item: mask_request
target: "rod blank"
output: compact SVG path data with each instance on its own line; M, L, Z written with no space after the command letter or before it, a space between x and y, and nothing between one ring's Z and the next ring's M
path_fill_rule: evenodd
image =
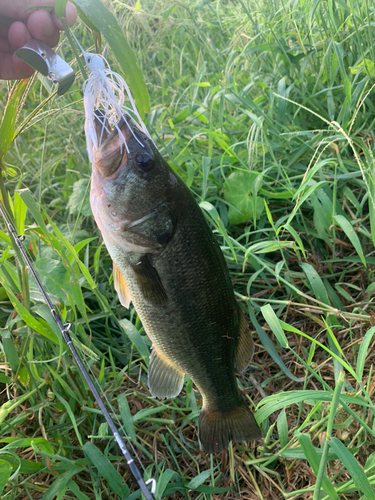
M24 239L24 235L18 235L14 227L7 216L0 200L0 211L13 238L17 246L21 253L23 258L36 282L37 285L44 298L53 318L59 329L65 342L69 348L75 361L87 383L112 432L117 443L131 471L146 499L147 500L155 500L152 494L155 490L156 482L153 478L146 482L151 483L152 493L148 489L146 484L141 475L139 470L119 433L115 424L88 373L77 351L72 342L69 332L71 326L69 323L63 324L39 278L35 271L29 258L21 243Z

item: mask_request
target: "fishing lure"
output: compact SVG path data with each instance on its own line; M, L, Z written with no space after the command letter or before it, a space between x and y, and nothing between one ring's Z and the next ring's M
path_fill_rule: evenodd
M86 64L90 72L89 76L83 85L83 99L86 119L85 122L85 130L87 149L90 162L94 162L94 153L100 146L102 138L106 135L111 133L113 129L117 129L123 145L128 152L128 148L123 136L118 127L118 123L123 119L128 126L137 142L143 147L142 143L134 133L127 121L127 116L132 117L132 123L135 123L142 132L153 142L151 137L145 125L140 116L129 87L121 75L111 70L107 60L103 55L86 52L82 48L72 31L70 31L83 55ZM99 120L102 127L101 137L97 135L95 124ZM128 101L124 100L127 95Z

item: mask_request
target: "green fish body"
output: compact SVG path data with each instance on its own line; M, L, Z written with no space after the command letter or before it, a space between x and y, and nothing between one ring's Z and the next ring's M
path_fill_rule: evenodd
M227 448L230 441L236 442L260 438L261 433L253 415L245 403L238 389L235 371L243 371L249 364L253 351L253 343L247 323L236 301L223 255L200 209L190 191L173 171L148 138L128 120L119 124L126 144L126 149L116 130L106 138L96 153L93 163L92 184L90 197L93 214L114 264L114 283L121 302L126 307L132 302L153 345L148 374L148 383L151 394L159 398L176 397L182 389L185 373L192 379L202 395L203 405L199 420L199 438L205 451L212 453Z

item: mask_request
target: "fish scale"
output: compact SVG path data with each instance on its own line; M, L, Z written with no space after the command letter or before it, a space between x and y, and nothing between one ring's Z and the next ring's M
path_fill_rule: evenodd
M203 405L199 422L199 438L205 450L212 453L226 448L230 442L261 438L260 429L241 395L236 381L235 370L244 370L251 360L253 343L247 323L236 300L222 252L191 192L161 156L151 141L127 117L103 143L94 155L91 193L90 197L93 213L114 264L114 281L121 303L127 307L132 302L153 345L149 368L148 381L151 393L160 398L177 396L182 388L185 373L191 378L202 395ZM122 138L118 138L118 129L122 134ZM122 145L126 139L126 150Z

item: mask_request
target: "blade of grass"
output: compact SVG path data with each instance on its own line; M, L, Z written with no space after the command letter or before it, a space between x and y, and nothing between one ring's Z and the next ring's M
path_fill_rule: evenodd
M316 483L313 496L313 500L319 500L320 496L320 491L323 482L325 478L325 469L327 460L329 439L331 439L334 421L339 400L344 382L345 379L343 370L341 371L337 381L332 400L330 412L328 421L327 426L327 430L326 439L323 446L322 456L320 460L319 469L317 475ZM329 495L331 492L324 488Z
M327 439L329 445L347 469L354 483L357 487L364 495L365 500L375 500L375 494L373 489L361 466L353 456L348 450L344 444L336 437L332 437L329 441Z

